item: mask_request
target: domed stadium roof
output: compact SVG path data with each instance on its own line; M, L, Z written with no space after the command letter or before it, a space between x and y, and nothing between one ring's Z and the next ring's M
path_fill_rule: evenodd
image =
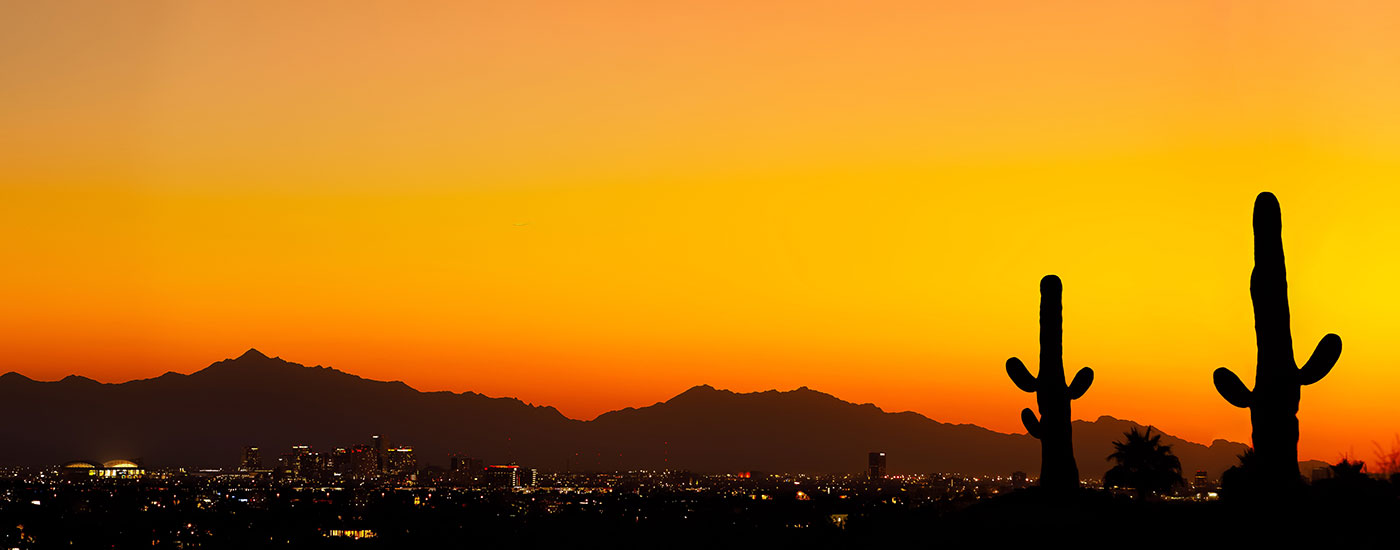
M139 465L131 461L118 459L109 461L103 463L102 468L139 468Z
M98 467L92 463L84 461L73 461L71 462L65 463L60 467L67 469L91 469Z

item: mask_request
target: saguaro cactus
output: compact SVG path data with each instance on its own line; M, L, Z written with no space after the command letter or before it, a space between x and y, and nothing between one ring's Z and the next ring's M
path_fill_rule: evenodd
M1022 421L1029 434L1041 440L1042 454L1041 487L1052 490L1072 490L1079 486L1078 470L1073 454L1070 409L1070 401L1081 397L1089 388L1093 380L1093 370L1086 366L1077 373L1070 384L1066 385L1062 356L1062 283L1056 275L1048 275L1041 280L1040 329L1040 368L1037 376L1032 376L1022 361L1014 357L1007 360L1006 372L1018 388L1026 392L1036 393L1040 419L1029 407L1022 411Z
M1281 217L1279 203L1273 194L1264 191L1256 198L1253 215L1256 264L1251 276L1250 288L1256 324L1257 362L1254 390L1249 390L1233 372L1223 367L1214 370L1214 384L1221 395L1232 405L1250 409L1257 470L1255 479L1274 487L1285 487L1298 483L1297 450L1299 435L1297 415L1300 399L1300 386L1318 382L1333 368L1341 352L1341 338L1334 333L1324 336L1309 359L1300 370L1296 364L1292 345L1285 265L1281 237Z

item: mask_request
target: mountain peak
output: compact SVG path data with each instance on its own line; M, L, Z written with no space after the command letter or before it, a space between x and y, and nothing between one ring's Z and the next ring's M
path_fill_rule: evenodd
M99 385L100 383L90 378L74 374L69 374L59 381L61 383L78 384Z
M666 401L667 402L683 402L697 400L709 400L721 395L735 395L731 391L718 389L708 384L702 384L690 388Z
M255 359L268 359L268 356L267 356L255 348L250 348L236 359L238 360Z
M213 375L220 373L225 376L244 376L256 372L271 372L282 371L286 366L302 367L302 365L288 362L278 357L269 357L255 348L251 348L236 358L220 360L193 374L197 376Z
M33 382L33 380L17 372L11 371L0 376L0 381L25 382Z

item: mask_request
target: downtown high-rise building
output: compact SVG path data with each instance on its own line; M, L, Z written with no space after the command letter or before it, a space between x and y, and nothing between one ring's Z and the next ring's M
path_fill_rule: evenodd
M449 478L455 483L462 485L474 485L482 480L484 473L484 460L460 454L454 454L449 456Z
M245 446L243 449L243 455L240 464L240 470L245 471L253 471L262 469L262 465L259 446Z
M344 460L346 473L350 479L363 481L378 479L381 473L380 460L377 452L372 446L360 444L347 449Z
M887 470L886 453L882 452L870 452L868 456L868 474L870 479L883 479L887 474Z
M382 435L377 434L372 435L370 447L374 455L376 462L376 471L381 472L386 471L386 463L387 441Z
M519 486L528 487L533 487L538 486L539 475L537 469L533 468L519 468L517 471L517 478Z
M414 455L413 448L409 446L401 446L386 449L385 468L386 473L398 475L405 475L414 473L417 469L417 464Z
M492 487L507 488L514 488L520 486L519 470L519 465L510 464L512 465L491 465L486 467L484 477L486 484Z
M299 478L309 480L318 480L327 477L328 473L329 462L323 454L312 451L309 445L293 446L294 461L293 466L293 474Z

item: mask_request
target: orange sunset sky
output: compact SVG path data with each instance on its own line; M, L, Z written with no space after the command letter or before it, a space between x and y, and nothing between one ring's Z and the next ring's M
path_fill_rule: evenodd
M738 391L812 387L844 399L1012 432L1034 397L1016 390L1002 366L1014 354L1036 369L1038 279L1051 272L1064 278L1066 369L1093 366L1098 378L1073 415L1130 418L1193 440L1249 440L1249 415L1216 395L1210 372L1227 365L1252 385L1255 349L1248 279L1253 264L1250 215L1256 193L1273 190L1282 202L1296 353L1302 361L1327 331L1343 336L1342 360L1326 379L1302 390L1302 457L1372 459L1372 441L1391 442L1400 424L1400 15L1397 2L547 1L483 2L6 2L0 9L0 216L5 268L0 270L0 369L51 381L76 372L108 383L194 370L252 347L283 358L433 390L474 391L552 405L574 418L654 403L702 382Z

